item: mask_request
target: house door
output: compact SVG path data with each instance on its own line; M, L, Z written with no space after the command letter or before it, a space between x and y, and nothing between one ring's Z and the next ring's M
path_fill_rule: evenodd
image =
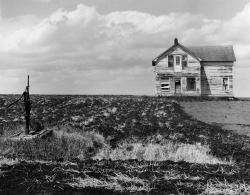
M175 82L175 93L176 95L180 95L181 93L181 84L180 79L176 79Z
M175 55L174 58L174 68L175 72L181 72L182 69L181 64L181 55Z

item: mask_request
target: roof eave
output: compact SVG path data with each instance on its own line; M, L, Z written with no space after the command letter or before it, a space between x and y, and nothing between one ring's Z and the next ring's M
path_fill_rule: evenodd
M199 61L202 61L202 59L196 55L191 51L184 46L180 44L178 44L182 49L191 55Z
M203 60L200 62L236 62L236 60Z
M195 58L199 61L203 61L202 60L201 58L197 56L192 52L184 46L178 43L175 44L161 54L155 58L152 62L152 66L155 66L158 59L174 47L177 46L181 47L181 48Z
M173 47L177 45L175 43L174 45L170 47L170 48L166 50L158 56L152 61L152 66L155 66L158 59L163 55L173 48Z
M234 62L236 62L236 57L234 51L233 44L232 46L232 50L233 54Z

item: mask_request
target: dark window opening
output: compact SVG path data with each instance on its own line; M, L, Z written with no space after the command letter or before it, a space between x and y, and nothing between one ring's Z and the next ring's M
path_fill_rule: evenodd
M228 79L229 78L223 78L223 90L229 90Z
M173 67L174 62L174 58L173 55L169 55L168 58L168 67Z
M177 80L176 78L175 83L175 92L176 94L180 94L181 92L181 84L180 79Z
M176 80L175 83L176 86L180 86L180 80Z
M196 88L196 83L195 78L187 78L187 90L195 90Z

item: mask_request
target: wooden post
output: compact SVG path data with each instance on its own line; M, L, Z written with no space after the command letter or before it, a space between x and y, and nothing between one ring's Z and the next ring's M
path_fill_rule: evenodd
M24 95L24 99L25 113L26 126L25 129L25 134L28 135L29 133L30 116L31 104L29 96L29 74L28 76L28 84L25 91L23 95Z
M26 125L25 130L25 134L27 135L29 134L30 120L30 119L31 103L29 95L29 74L28 77L28 83L26 87L24 92L19 99L7 106L6 109L7 109L11 106L15 104L22 99L23 96L24 99L25 115Z

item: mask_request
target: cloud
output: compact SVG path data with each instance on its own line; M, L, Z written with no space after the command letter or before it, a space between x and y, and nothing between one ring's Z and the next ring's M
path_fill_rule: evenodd
M239 66L246 66L240 60L250 60L250 39L248 35L250 31L250 3L231 20L223 21L206 18L202 14L180 13L172 13L158 16L136 11L113 12L105 15L100 14L95 7L80 4L73 10L69 11L61 8L53 12L46 18L39 18L34 15L28 15L7 19L0 19L0 57L1 68L5 75L4 79L9 80L9 88L15 82L19 84L18 79L28 73L35 76L35 85L39 88L36 93L49 93L53 91L57 93L93 93L117 93L130 93L154 94L154 74L151 65L151 60L173 44L173 40L176 36L183 45L234 44ZM7 93L6 87L0 84L1 93ZM10 70L16 73L11 75Z
M51 2L53 0L32 0L35 1L45 3Z

